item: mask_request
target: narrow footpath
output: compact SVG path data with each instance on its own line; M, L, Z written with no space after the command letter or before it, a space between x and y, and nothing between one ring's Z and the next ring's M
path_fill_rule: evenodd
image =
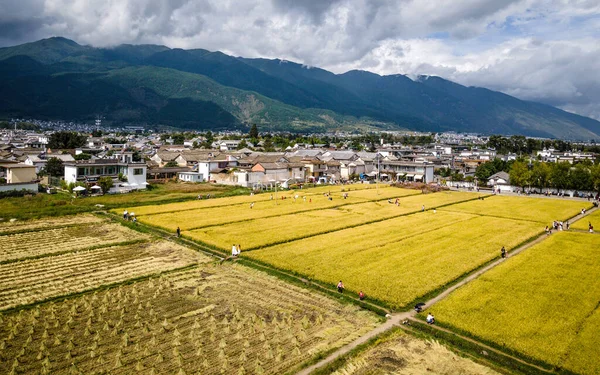
M297 375L309 375L315 370L328 364L378 335L396 326L399 326L402 321L406 319L414 319L417 313L415 310L405 312L392 314L385 323L337 350L322 360L298 372ZM549 236L544 233L542 233L533 240L509 252L506 258L501 258L474 272L457 283L451 286L438 295L425 302L425 308L428 309L435 304L447 297L450 293L478 277L502 263L509 258L517 255L527 249L543 241ZM579 214L569 219L569 222L572 223L596 211L599 208L595 207L582 214ZM480 343L473 340L473 342Z

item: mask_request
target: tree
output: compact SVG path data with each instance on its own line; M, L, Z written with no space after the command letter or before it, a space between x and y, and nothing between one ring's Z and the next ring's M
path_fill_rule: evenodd
M179 166L177 162L175 161L170 161L166 163L165 166L165 167L169 168L167 167L177 167Z
M520 186L518 187L523 187L529 184L531 175L526 162L522 161L517 161L513 163L509 173L510 181L511 185Z
M547 163L539 162L539 161L534 163L531 173L531 182L534 186L542 188L547 188L550 182L551 168Z
M245 139L244 139L238 144L237 149L240 150L244 148L248 147L248 145Z
M113 181L111 177L105 176L104 177L100 177L97 182L97 184L101 187L104 194L106 194L113 186Z
M580 190L588 191L593 190L594 186L593 179L589 169L585 164L579 163L570 171L571 177L571 187L575 189Z
M92 155L87 153L81 153L74 156L75 161L76 160L87 160L91 159Z
M185 140L185 138L184 134L173 134L172 137L174 146L175 145L183 145Z
M76 148L81 147L86 143L87 137L76 132L60 131L61 132L56 132L51 135L48 143L48 147L52 149L72 149Z
M249 137L252 139L258 139L259 135L258 129L256 124L253 124L249 132Z
M570 187L570 172L571 164L567 162L562 162L556 163L551 164L552 166L550 177L552 187L559 189L566 189Z
M600 192L600 164L595 164L591 169L591 177L594 188L596 191Z
M101 130L93 130L91 134L92 137L101 137L103 133Z
M275 147L274 149L273 143L270 137L269 137L265 139L263 143L263 148L265 152L271 152L275 151Z
M64 168L63 161L57 158L53 157L53 158L48 159L45 168L46 173L47 173L51 176L57 177L64 176Z

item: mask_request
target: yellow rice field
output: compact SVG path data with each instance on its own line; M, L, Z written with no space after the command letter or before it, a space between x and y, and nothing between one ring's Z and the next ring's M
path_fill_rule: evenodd
M334 232L244 253L241 255L271 264L276 267L298 273L333 286L341 279L350 293L358 293L361 289L369 297L382 301L395 308L404 306L417 298L437 289L464 274L499 256L499 250L503 245L509 250L543 231L538 223L500 218L483 217L470 214L428 211L376 223Z
M379 196L374 188L362 196L354 196L354 192L349 192L349 196L346 200L341 196L333 196L332 200L321 194L300 196L296 199L290 198L283 200L263 200L245 204L225 205L202 209L189 210L157 214L141 215L133 209L140 222L169 229L173 231L178 227L182 230L188 230L205 227L268 217L273 217L315 210L334 208L360 203L370 200L384 200L414 194L414 190L401 189L389 187L381 190Z
M600 342L598 338L600 289L598 274L600 267L600 236L583 233L559 232L486 273L474 281L462 287L432 308L438 321L472 333L477 336L518 351L526 355L580 374L600 374Z
M386 200L381 201L348 205L332 208L246 221L215 226L184 232L186 236L227 250L233 243L243 243L243 248L247 250L272 244L285 242L362 224L367 222L385 219L416 212L421 210L423 205L428 209L437 206L468 200L474 198L473 193L448 192L442 192L433 194L421 194L402 197L399 201L399 205L394 204L395 200L390 203Z
M476 200L444 208L443 210L455 212L463 212L489 216L526 220L533 221L541 223L545 226L550 224L555 220L564 221L578 214L582 208L589 208L592 204L585 202L559 199L520 197L496 195L488 197L484 200Z

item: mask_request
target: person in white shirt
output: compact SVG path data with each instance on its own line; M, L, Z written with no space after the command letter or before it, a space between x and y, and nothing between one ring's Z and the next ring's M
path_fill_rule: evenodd
M237 254L237 248L235 244L233 244L232 247L232 254L231 254L234 258Z
M433 324L435 323L435 319L433 315L434 314L429 313L427 316L426 320L428 324Z

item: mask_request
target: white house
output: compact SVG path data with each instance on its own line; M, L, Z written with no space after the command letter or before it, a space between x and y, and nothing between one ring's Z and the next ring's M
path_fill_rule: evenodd
M380 175L392 173L395 173L398 177L403 176L409 181L416 181L426 183L434 182L434 164L426 162L389 161L380 161Z
M178 175L178 179L183 182L191 182L195 183L204 181L204 177L202 173L194 172L189 171L191 172L179 172Z
M67 183L75 182L96 183L100 177L108 176L116 180L120 174L127 179L127 186L132 189L145 189L146 185L147 165L143 162L133 162L127 159L125 155L120 159L98 159L79 161L64 164L65 173L64 178Z

